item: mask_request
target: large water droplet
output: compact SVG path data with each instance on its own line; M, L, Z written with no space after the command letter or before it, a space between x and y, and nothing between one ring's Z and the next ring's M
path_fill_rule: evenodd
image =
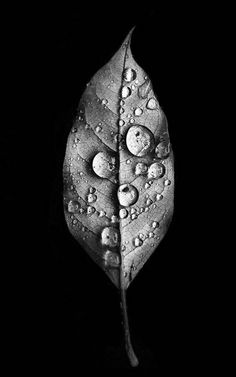
M123 88L122 86L121 93L121 97L124 98L128 98L126 97L130 96L131 92L131 89L129 87L125 86Z
M68 212L73 213L78 212L78 211L80 207L80 206L79 202L74 200L70 200L68 204Z
M127 147L132 154L140 157L145 155L151 151L153 149L154 145L154 139L153 135L146 127L138 125L137 125L130 127L127 133L126 137L126 141Z
M134 111L134 115L137 116L141 116L143 112L143 110L141 108L137 107Z
M95 173L100 177L105 178L109 178L115 174L116 172L116 163L115 158L106 152L99 152L94 158L92 162L92 167Z
M124 184L119 187L117 195L118 195L119 204L126 207L131 205L135 203L138 199L138 192L136 188L132 185L128 184Z
M137 76L136 71L130 68L126 68L123 73L123 77L126 82L130 82L136 79Z
M145 81L138 89L138 96L143 99L146 98L147 98L149 91L150 93L151 87L151 83L149 79Z
M154 178L161 178L165 173L165 168L163 164L156 162L152 164L151 164L148 170L148 177L149 179Z
M125 208L121 208L119 212L119 215L121 219L123 219L127 217L128 216L128 212Z
M105 265L108 267L119 267L120 263L120 258L118 254L113 252L109 250L107 250L104 254Z
M145 174L147 172L148 168L146 164L144 163L140 163L142 162L138 163L137 164L135 168L135 174L138 175Z
M151 100L150 98L146 106L148 109L153 110L157 108L157 103L155 98L151 98Z
M105 227L102 232L101 235L101 240L102 244L110 247L114 247L117 246L118 242L118 233L116 229L112 227Z

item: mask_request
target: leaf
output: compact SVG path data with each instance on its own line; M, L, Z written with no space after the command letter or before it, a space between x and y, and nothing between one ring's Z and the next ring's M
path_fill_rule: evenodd
M121 289L127 349L132 364L137 365L130 341L125 298L125 291L164 237L173 214L174 180L173 154L169 138L167 120L154 93L150 79L140 66L136 63L131 53L130 44L132 29L119 49L109 62L96 73L88 84L79 103L78 114L68 138L63 170L64 182L64 205L66 222L71 233L91 257L105 272L117 288Z

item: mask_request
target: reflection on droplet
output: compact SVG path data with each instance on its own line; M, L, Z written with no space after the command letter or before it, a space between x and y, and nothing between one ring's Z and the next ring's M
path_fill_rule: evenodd
M99 152L94 158L92 162L92 167L94 172L100 177L105 178L109 178L113 176L116 172L116 163L115 158L106 152Z
M122 114L124 113L124 108L122 106L119 110L119 113Z
M128 216L128 212L125 208L121 208L119 212L119 215L121 219L123 219L127 217Z
M102 101L102 105L107 105L108 101L107 99L103 99Z
M79 202L74 200L70 200L68 204L68 212L73 213L77 212L79 210L80 206Z
M130 127L127 133L126 137L126 141L127 147L132 154L140 157L145 155L151 151L153 149L154 145L154 138L152 133L147 128L143 126L136 125L131 127Z
M96 126L95 130L98 134L102 129L101 126Z
M148 170L148 176L149 180L151 178L157 179L155 178L161 178L165 173L165 168L163 164L156 162L152 164L151 164Z
M126 207L131 205L135 203L138 199L138 192L136 188L132 185L128 184L124 184L119 187L117 195L118 195L119 204Z
M148 206L152 204L152 201L149 197L146 201L146 205L148 205Z
M126 97L130 96L131 92L131 89L129 87L125 86L123 88L122 86L121 93L121 97L124 98L128 98Z
M101 241L103 245L106 245L110 247L115 247L118 243L118 233L116 229L112 227L105 227L102 232L101 235Z
M157 103L155 99L156 98L153 98L149 99L149 100L146 106L148 109L153 110L157 108Z
M154 228L154 229L159 226L158 222L154 221L152 223L152 228Z
M134 111L134 115L137 116L141 116L143 112L143 110L141 108L137 107Z
M141 246L143 242L142 241L142 240L137 237L134 239L134 246L137 247Z
M135 173L136 175L145 174L147 172L148 168L146 164L144 163L140 163L142 162L138 163L137 164L135 167Z
M158 193L157 195L156 193L156 200L158 201L163 199L163 195Z
M143 99L146 98L147 98L149 91L150 93L151 87L151 83L149 79L145 81L138 89L138 96Z
M119 120L119 126L121 127L125 124L124 120Z
M88 193L87 199L88 203L92 203L96 201L97 200L97 196L94 194L90 193L89 195Z
M135 70L130 68L126 68L123 73L123 77L126 82L130 82L136 79L137 75Z
M131 160L129 158L127 161L126 159L126 164L130 164L131 162Z
M92 187L90 187L89 190L90 193L95 193L96 192L96 188Z
M171 181L168 179L167 178L164 182L164 185L167 186L171 184Z
M113 252L109 250L107 250L104 254L105 265L108 267L119 267L120 263L120 258L118 254Z
M95 208L91 206L88 206L87 209L87 214L90 215L94 213L95 212Z

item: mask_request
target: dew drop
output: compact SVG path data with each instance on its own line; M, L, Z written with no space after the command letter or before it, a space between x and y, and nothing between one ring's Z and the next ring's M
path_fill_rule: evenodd
M134 118L131 118L130 121L131 125L132 124L135 122Z
M71 131L71 133L76 133L78 129L76 128L78 127L73 127Z
M155 150L155 152L158 158L163 158L163 159L168 157L170 153L170 143L165 141L165 142L163 141L161 142L160 142L157 146Z
M153 223L152 221L152 228L154 228L154 229L158 227L159 226L158 222L154 221Z
M77 212L79 210L80 206L79 202L74 200L70 200L68 204L68 212L73 213Z
M84 208L80 208L79 212L82 214L86 211L85 210Z
M126 97L130 96L131 92L131 89L129 87L125 86L123 88L122 86L121 93L121 97L124 98L128 98Z
M146 164L145 163L139 162L135 167L135 175L139 175L144 174L147 172L148 168Z
M109 267L119 267L120 263L120 258L118 254L113 252L109 250L107 250L104 254L105 265Z
M125 245L122 245L121 250L123 251L127 250L126 249Z
M152 201L149 197L146 201L146 205L148 205L148 206L152 204Z
M92 203L96 201L97 200L97 196L94 194L90 193L89 195L88 193L87 199L88 203Z
M156 193L156 200L158 201L163 199L163 195L158 193L157 195Z
M149 183L145 183L145 187L144 185L145 189L147 189L151 186L150 185Z
M145 236L145 235L141 233L140 232L139 237L142 241L144 241L146 237Z
M107 105L108 101L107 99L103 99L102 101L102 105L105 105L103 106Z
M91 188L90 186L89 191L91 194L96 192L96 188L92 187Z
M136 125L131 127L130 127L127 133L126 137L126 141L127 147L132 154L140 157L145 155L150 152L153 148L154 144L154 139L153 135L147 128L143 126Z
M121 107L122 106L126 103L124 102L126 101L122 100L119 102Z
M136 79L137 75L135 70L130 68L126 68L123 73L123 77L126 82L130 82Z
M154 237L154 233L152 232L149 233L149 238L153 238Z
M135 208L132 207L130 213L133 214L136 212Z
M161 178L165 173L165 168L163 164L156 162L152 164L151 164L148 170L148 178Z
M167 186L171 184L171 181L168 179L167 178L164 182L164 185Z
M99 217L103 217L106 216L106 212L102 210L99 212Z
M116 215L112 215L111 218L111 222L114 223L118 222L118 217Z
M140 86L139 85L138 92L138 96L143 99L148 97L148 93L150 92L151 88L151 83L149 79L147 80Z
M141 207L140 210L141 213L144 212L144 207Z
M122 106L119 110L119 113L122 114L124 113L124 108Z
M114 140L117 144L117 142L121 142L122 138L121 134L117 134L114 136Z
M99 152L94 158L92 162L92 167L97 176L104 178L109 178L113 176L116 172L116 163L115 158L106 152Z
M131 162L131 160L129 158L127 161L126 159L126 164L130 164Z
M142 240L137 237L134 239L134 246L137 247L141 246L143 242L142 241Z
M87 213L88 215L92 215L95 211L95 208L91 206L88 206L87 209Z
M151 110L153 110L157 108L157 104L156 99L152 97L152 99L151 97L147 103L146 107Z
M128 212L125 208L121 208L119 212L119 215L121 219L123 219L127 217L128 216Z
M137 218L137 213L136 215L135 213L131 215L131 220L133 220Z
M120 119L122 120L119 120L119 126L121 127L125 124L124 120Z
M101 126L97 125L99 126L96 126L95 130L97 133L101 132L102 129Z
M143 110L141 108L137 107L134 111L134 115L137 116L141 116L143 112Z
M138 199L138 192L136 188L132 185L128 184L124 184L119 187L117 195L118 195L119 204L126 207L131 205L135 203Z
M115 247L118 243L118 233L116 229L112 227L105 227L102 232L101 235L101 240L102 244L111 247Z

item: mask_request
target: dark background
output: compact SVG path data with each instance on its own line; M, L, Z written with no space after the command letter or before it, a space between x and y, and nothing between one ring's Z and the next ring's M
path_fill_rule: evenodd
M13 307L10 318L16 329L10 339L19 355L20 362L34 368L73 369L78 373L84 368L130 368L125 354L118 292L105 275L86 254L70 235L64 220L62 201L62 167L67 137L71 127L78 103L88 81L115 53L131 28L136 25L131 46L134 58L150 77L155 91L168 120L170 136L175 156L175 210L173 219L166 237L129 287L127 295L132 343L140 362L140 368L154 368L167 370L195 370L211 360L212 350L214 319L211 308L212 297L216 295L214 284L209 274L208 242L204 240L203 227L208 230L209 208L202 200L210 195L210 189L207 193L198 179L205 174L204 154L208 149L203 123L209 125L205 112L211 106L206 97L209 91L213 49L217 39L214 33L214 14L209 15L204 8L159 6L155 9L147 6L122 6L119 10L116 3L95 8L92 4L87 6L28 9L25 15L26 21L20 20L20 28L14 28L11 52L14 57L14 72L21 84L14 86L12 108L20 99L24 103L20 120L24 126L19 129L19 121L15 117L7 130L7 136L21 142L13 153L4 160L14 173L13 185L6 198L7 208L18 207L15 213L17 226L11 236L14 252L15 277ZM18 240L23 239L22 253L18 253ZM16 200L19 197L23 208L21 213ZM19 165L19 154L23 160ZM21 172L27 177L22 179Z

